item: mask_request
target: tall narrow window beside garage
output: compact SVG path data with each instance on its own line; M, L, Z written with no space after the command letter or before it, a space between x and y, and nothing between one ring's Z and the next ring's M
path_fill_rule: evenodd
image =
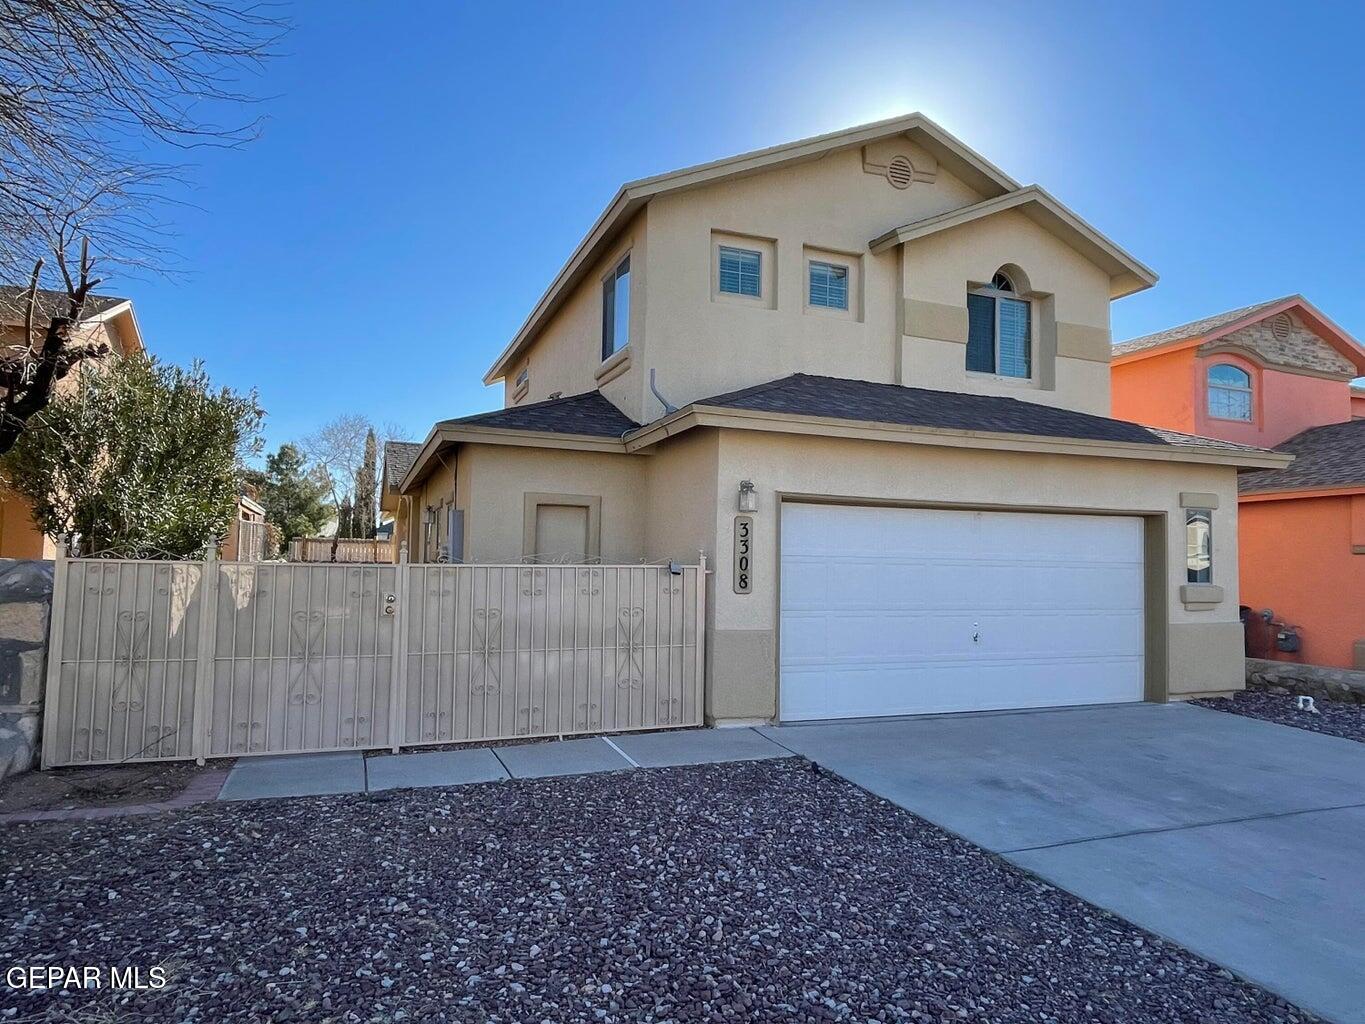
M603 282L603 312L602 359L605 360L629 344L630 286L630 258L628 254Z
M813 260L809 264L809 306L845 310L849 309L848 288L849 267Z
M1187 583L1211 583L1212 548L1211 543L1211 511L1204 509L1188 509L1186 513L1187 547Z
M718 246L718 275L719 291L723 293L752 297L761 297L761 252L728 246Z
M1012 280L1003 273L997 273L989 286L973 290L967 296L969 327L966 367L969 371L1021 378L1031 377L1031 304L1026 300L1018 298Z
M1250 374L1235 366L1227 364L1217 364L1208 369L1208 414L1212 417L1231 420L1250 421L1252 417L1252 391Z

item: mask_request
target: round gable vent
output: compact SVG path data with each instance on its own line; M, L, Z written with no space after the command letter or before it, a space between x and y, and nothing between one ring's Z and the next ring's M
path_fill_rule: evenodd
M1283 339L1287 338L1291 330L1292 322L1288 313L1282 312L1273 318L1271 322L1271 327L1273 335L1278 339Z
M906 189L911 185L913 178L913 168L908 158L899 155L892 158L886 170L886 176L889 182L897 189Z

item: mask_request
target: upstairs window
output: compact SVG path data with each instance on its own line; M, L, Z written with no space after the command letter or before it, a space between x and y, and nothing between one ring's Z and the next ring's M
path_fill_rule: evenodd
M1031 375L1031 303L1018 297L1012 280L1005 273L997 273L988 287L977 289L968 294L969 332L965 366L969 371L1028 379Z
M1209 417L1248 422L1252 420L1252 390L1250 374L1234 365L1218 364L1209 368L1207 379L1207 403Z
M602 357L604 361L629 344L630 284L630 258L627 254L603 283L603 310Z
M719 291L724 293L752 297L761 297L761 252L722 245L718 247L719 259Z
M809 264L809 302L811 306L842 310L849 309L849 269L845 266L812 260Z

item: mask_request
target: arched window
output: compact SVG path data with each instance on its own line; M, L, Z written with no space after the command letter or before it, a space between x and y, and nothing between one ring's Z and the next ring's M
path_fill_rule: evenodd
M1250 374L1236 366L1228 364L1215 364L1209 368L1207 376L1207 403L1209 416L1221 419L1247 421L1252 421L1252 384Z
M1031 377L1031 303L1020 298L1012 278L1003 271L997 271L988 286L970 291L967 297L969 317L969 333L965 367L968 371L1022 378Z

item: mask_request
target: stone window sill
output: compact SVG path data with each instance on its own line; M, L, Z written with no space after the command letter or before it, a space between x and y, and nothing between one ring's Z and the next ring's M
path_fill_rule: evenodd
M630 366L632 355L632 347L628 344L603 361L595 373L595 381L600 385L605 384L625 373Z
M1186 609L1191 610L1211 609L1224 601L1224 592L1222 587L1209 584L1187 584L1180 587L1180 598Z

